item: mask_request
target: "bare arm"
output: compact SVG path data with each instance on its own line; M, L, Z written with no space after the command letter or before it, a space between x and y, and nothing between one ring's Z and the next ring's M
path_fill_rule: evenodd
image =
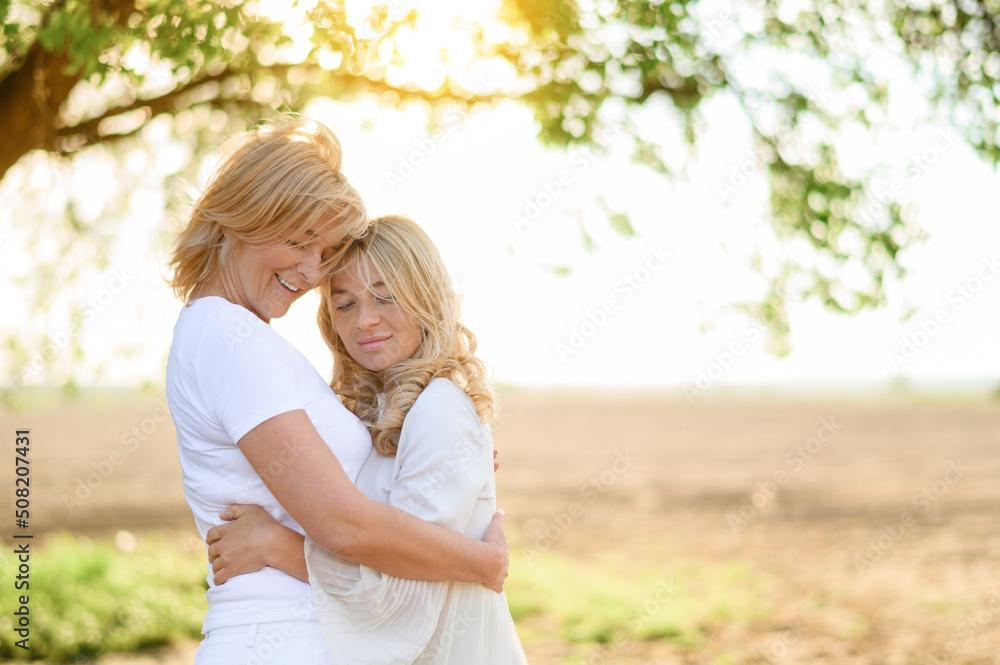
M235 504L228 507L220 516L226 523L212 528L207 532L208 558L213 567L214 584L220 584L237 575L254 572L266 566L271 566L305 582L309 582L304 553L304 537L297 532L282 525L259 505ZM500 466L494 462L494 471ZM502 523L502 517L497 522L497 526ZM487 532L487 538L494 534ZM494 459L498 453L494 450Z
M496 516L485 541L477 541L453 530L423 521L399 509L370 500L351 483L334 455L322 440L304 411L297 410L281 414L258 425L238 442L245 456L278 501L318 544L345 559L366 565L397 577L427 580L449 580L481 583L499 591L507 574L508 547Z

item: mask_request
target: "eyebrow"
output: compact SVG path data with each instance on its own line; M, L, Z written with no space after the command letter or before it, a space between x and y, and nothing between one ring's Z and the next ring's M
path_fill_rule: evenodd
M331 291L331 295L349 294L354 292L344 289L336 289ZM385 287L385 282L381 280L369 286L373 288Z

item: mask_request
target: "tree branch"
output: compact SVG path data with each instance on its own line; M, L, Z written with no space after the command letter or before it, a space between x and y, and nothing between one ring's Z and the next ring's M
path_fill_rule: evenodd
M130 104L110 109L100 115L71 126L64 126L55 131L54 137L61 139L57 152L66 155L85 147L135 134L145 123L160 114L175 112L185 108L186 104L176 104L185 96L210 83L219 83L237 76L260 76L266 74L284 78L293 65L276 65L252 71L226 70L218 74L207 75L176 88L158 97L136 100ZM390 92L397 94L401 100L420 100L432 105L448 99L471 105L478 103L494 103L499 95L489 94L462 96L449 92L450 86L446 84L433 92L415 88L393 86L385 82L362 75L353 75L347 72L323 70L327 77L321 87L326 89L335 88L346 90L360 83L367 92L378 95ZM139 109L149 109L149 115L144 123L123 133L101 133L100 125L105 121ZM214 104L245 99L239 96L225 97L216 96L205 101Z

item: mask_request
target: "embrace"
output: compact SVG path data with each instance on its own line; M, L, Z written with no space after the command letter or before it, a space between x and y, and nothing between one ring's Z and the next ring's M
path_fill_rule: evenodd
M393 215L368 220L362 200L341 172L341 146L329 129L314 121L287 119L234 137L178 238L171 260L170 286L184 303L176 323L167 368L167 398L176 428L185 494L200 533L209 546L208 608L197 665L430 664L526 664L502 589L508 566L508 546L496 508L491 423L498 405L473 335L460 321L460 305L440 255L424 231L408 217ZM313 287L320 290L318 324L335 362L329 383L268 324Z

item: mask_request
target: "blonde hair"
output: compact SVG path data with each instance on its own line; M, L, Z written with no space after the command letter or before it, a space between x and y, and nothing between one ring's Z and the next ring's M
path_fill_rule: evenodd
M485 365L475 354L477 342L473 333L460 322L461 306L441 256L427 234L410 218L397 214L372 219L365 233L348 246L337 269L342 270L351 264L368 265L381 277L397 306L414 319L421 332L421 342L412 356L381 372L373 372L363 367L351 357L333 325L335 306L329 281L322 286L318 321L321 332L334 358L334 371L331 385L347 407L365 423L372 433L374 445L381 455L395 455L404 418L417 398L433 378L444 377L454 381L471 398L480 421L489 424L497 415L498 405ZM379 393L384 394L384 410L379 405Z
M360 234L366 226L366 212L361 198L341 171L342 153L340 143L330 129L318 122L287 116L278 121L235 136L224 144L222 159L204 191L193 206L188 223L179 235L169 264L173 273L167 280L177 297L186 301L197 287L214 279L237 244L263 245L301 235L305 230L331 216L339 233L348 240ZM339 258L339 254L328 258L322 267L328 270Z

